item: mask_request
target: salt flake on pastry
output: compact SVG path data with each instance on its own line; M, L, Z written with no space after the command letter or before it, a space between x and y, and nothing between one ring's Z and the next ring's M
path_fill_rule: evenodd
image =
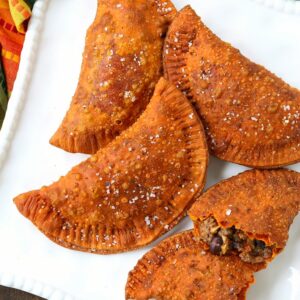
M225 160L248 166L259 167L275 167L294 163L300 160L300 92L286 83L263 67L252 62L229 44L224 42L209 30L189 6L178 13L169 29L165 44L164 57L165 76L186 94L188 98L192 101L204 124L208 138L209 147L213 155Z

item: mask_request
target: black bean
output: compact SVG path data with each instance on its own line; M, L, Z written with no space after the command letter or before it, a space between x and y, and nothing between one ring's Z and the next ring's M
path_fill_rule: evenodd
M257 248L265 249L266 246L264 241L258 240L254 240L254 246Z
M211 253L216 255L220 255L221 251L221 247L223 243L223 241L221 237L217 235L213 237L210 243L210 251Z
M231 244L231 249L234 249L239 250L240 246L240 243L239 242L233 241Z

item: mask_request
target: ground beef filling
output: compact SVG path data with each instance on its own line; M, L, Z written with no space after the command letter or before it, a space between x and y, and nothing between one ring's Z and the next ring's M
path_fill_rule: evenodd
M254 239L252 240L244 234L244 232L234 227L228 228L227 229L221 228L213 217L210 217L201 222L198 223L198 227L201 240L208 244L210 248L210 252L216 255L223 255L228 254L231 252L238 252L242 260L246 262L253 263L260 263L271 257L273 252L273 246L267 246L263 241Z

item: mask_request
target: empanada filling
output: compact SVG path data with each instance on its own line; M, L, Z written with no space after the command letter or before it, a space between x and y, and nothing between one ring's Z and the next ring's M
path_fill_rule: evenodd
M198 221L197 229L199 230L199 238L207 244L208 244L211 253L217 255L223 255L230 254L235 251L240 257L244 261L250 263L261 263L268 259L272 257L273 253L274 245L270 246L266 246L265 242L261 240L253 239L249 238L243 231L235 228L234 226L229 228L222 228L213 217L210 217L201 222Z

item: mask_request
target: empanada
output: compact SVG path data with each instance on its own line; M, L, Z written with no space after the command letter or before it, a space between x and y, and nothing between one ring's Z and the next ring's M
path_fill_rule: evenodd
M50 141L54 145L70 152L77 152L93 154L100 148L105 146L125 129L133 124L144 110L152 96L155 85L162 74L162 51L164 38L169 24L175 14L176 10L170 0L140 0L136 1L130 0L98 0L98 6L96 18L88 30L86 38L86 42L80 76L76 91L69 109L61 125Z
M254 282L253 273L263 268L263 265L253 265L242 262L236 255L221 257L213 255L206 251L203 243L195 241L192 231L186 231L165 240L156 247L150 251L138 262L133 271L129 273L126 289L126 299L135 300L146 300L150 299L165 300L185 300L189 299L222 300L236 299L243 300L250 284Z
M231 178L221 182L211 188L200 197L194 204L188 213L195 224L195 234L197 238L207 244L211 252L218 255L222 255L235 253L244 261L250 263L263 263L272 260L275 255L282 251L285 246L288 239L288 230L300 208L300 177L299 173L283 169L276 170L250 170Z
M196 109L203 121L208 138L209 148L214 155L222 159L244 165L256 167L273 167L291 164L300 160L300 92L287 84L263 67L252 62L246 58L236 49L229 44L222 41L208 29L190 7L186 7L179 13L170 27L166 40L164 52L165 77L179 87L194 104Z
M162 78L157 85L152 99L144 112L135 124L124 132L106 147L100 150L91 158L75 167L57 182L47 187L20 195L14 199L16 206L23 215L28 218L46 235L58 244L78 250L102 253L112 253L134 249L148 244L177 224L196 197L203 190L208 160L208 151L203 127L192 106L182 93Z

